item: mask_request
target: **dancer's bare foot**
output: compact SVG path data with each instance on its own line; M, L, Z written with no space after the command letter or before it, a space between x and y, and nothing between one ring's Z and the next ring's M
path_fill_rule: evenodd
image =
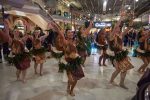
M38 74L36 70L35 73L36 74Z
M18 77L16 81L21 81L20 77L19 79Z
M115 82L113 81L111 82L110 80L110 84L115 85L113 86L117 86L119 85Z
M106 67L108 65L104 64L102 65Z
M67 94L70 94L70 90L68 86L67 90Z
M99 66L103 66L100 64L99 62Z
M120 87L124 89L128 89L129 88L124 85L120 85Z
M43 73L40 73L40 76L43 76Z
M22 80L23 83L27 83L26 82L25 78L24 80Z
M74 96L76 95L72 92L70 92L71 97L72 96Z

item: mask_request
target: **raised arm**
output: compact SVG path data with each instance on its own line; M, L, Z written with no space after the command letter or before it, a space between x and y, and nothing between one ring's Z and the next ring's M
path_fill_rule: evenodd
M58 27L59 26L55 24L57 23L51 22L51 29L56 32L59 34L57 35L60 35L63 39L62 43L64 43L64 46L67 42L64 35L64 30L63 30Z
M45 35L41 36L40 38L41 42L44 42L45 38L48 38L46 37L50 34L47 32L46 31Z
M87 35L90 33L90 29L93 27L93 23L94 22L90 21L89 27L84 30L81 30L82 34Z

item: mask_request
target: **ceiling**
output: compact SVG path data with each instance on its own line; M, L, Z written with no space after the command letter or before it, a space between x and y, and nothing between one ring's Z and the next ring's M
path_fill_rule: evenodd
M130 9L135 11L136 16L138 16L145 12L150 10L150 0L138 0L138 3L137 0L19 0L19 3L18 0L7 0L7 3L10 5L14 6L14 5L16 6L17 5L22 7L23 3L23 2L27 1L28 2L33 1L31 2L36 1L44 2L46 7L49 8L51 8L56 9L59 4L64 6L72 8L72 10L80 12L83 14L92 14L90 15L96 14L100 15L101 14L107 15L108 14L117 14L123 6L124 7L129 8L130 5ZM103 5L104 1L108 2L107 3L106 6L106 10L104 10ZM6 1L4 0L0 1L0 5L2 2L2 1Z
M130 5L131 10L135 10L139 14L144 13L142 12L150 9L150 1L148 0L138 0L138 2L135 0L44 0L44 3L45 1L47 5L57 4L55 3L58 2L67 6L69 4L73 9L84 12L92 14L111 14L118 13L122 7L123 6L129 7ZM103 9L103 5L104 1L107 1L106 10L105 12Z

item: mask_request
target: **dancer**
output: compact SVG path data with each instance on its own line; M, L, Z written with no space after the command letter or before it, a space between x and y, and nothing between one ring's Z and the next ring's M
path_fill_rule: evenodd
M144 62L143 66L142 64L141 66L138 70L139 73L143 73L149 64L150 62L150 31L144 32L143 30L142 34L143 32L141 39L140 37L139 42L140 46L136 49L138 50L136 50L138 55L142 60Z
M13 59L14 65L16 66L17 70L16 74L17 76L17 80L22 80L23 81L24 84L26 81L26 76L27 70L30 66L30 57L29 59L30 55L26 52L25 51L24 46L22 42L19 40L14 39L12 43L12 53L15 55ZM21 72L22 74L22 79L21 78Z
M34 66L35 74L39 73L37 71L38 64L39 66L40 64L40 76L44 75L43 74L43 65L46 60L46 55L45 54L46 50L43 46L42 48L42 44L44 40L48 35L49 34L45 34L45 35L40 37L40 30L35 30L34 34L33 47L32 53L34 54L34 62L35 60Z
M123 16L126 14L120 14L122 15L120 19L114 28L113 32L111 33L114 34L113 38L114 38L111 43L113 43L113 45L109 45L113 47L110 47L112 51L113 51L115 55L113 56L109 57L111 58L112 57L113 59L113 65L114 65L116 70L113 72L111 78L110 83L114 85L116 85L116 82L115 84L114 80L120 72L120 77L121 77L119 86L125 89L128 89L125 85L124 83L127 72L129 70L133 68L133 66L129 61L128 52L127 50L123 50L122 45L123 45L122 40L122 34L120 28L121 30L120 26L122 21L123 21ZM128 29L124 32L125 33L127 33L125 32L129 30Z
M99 66L101 66L102 65L101 62L103 59L103 66L106 66L105 62L107 57L107 51L106 53L107 47L107 42L106 42L104 30L102 28L102 30L98 32L97 40L96 38L98 48L101 50L100 54L101 54L99 58Z
M90 34L90 30L92 27L93 23L91 22L90 21L89 27L85 29L81 28L83 27L80 28L78 33L77 34L77 48L78 52L81 57L83 62L82 63L83 68L84 66L84 64L86 60L86 58L88 54L87 55L87 50L88 48L85 40L88 34Z
M59 36L60 34L61 39L64 39L60 42L63 43L64 47L65 56L66 62L67 60L66 68L65 68L67 73L68 79L67 93L71 95L71 96L75 96L74 91L74 89L77 83L77 81L84 77L84 73L81 66L81 59L78 54L75 42L73 40L73 33L71 32L67 32L67 38L65 39L63 32L64 31L58 30L57 31ZM54 24L56 23L52 23L52 24L54 27L54 29L59 29L56 27L58 26Z
M58 60L59 69L58 72L62 73L64 69L63 68L61 65L61 59L63 59L64 53L64 47L63 40L64 40L63 36L57 33L58 34L55 41L55 47L53 47L51 48L51 52L52 56Z
M67 70L68 82L67 91L71 96L75 96L74 92L74 88L76 85L78 80L82 78L83 76L84 78L84 74L81 65L80 67L81 62L80 61L81 59L79 57L78 52L77 54L76 44L74 44L73 39L73 34L70 32L68 32L67 35L66 47L65 52L65 56L67 63L68 61Z

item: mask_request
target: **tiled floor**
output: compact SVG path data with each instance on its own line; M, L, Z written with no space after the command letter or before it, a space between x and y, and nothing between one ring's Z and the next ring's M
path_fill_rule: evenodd
M99 67L98 64L98 55L92 55L92 56L88 58L86 62L86 66L84 70L85 74L85 77L79 81L76 88L75 89L76 96L75 97L71 97L66 94L66 84L67 86L65 74L61 73L58 73L58 65L57 60L56 60L52 58L47 60L45 64L44 65L44 74L41 78L39 75L34 75L33 65L29 68L27 78L28 80L26 84L16 81L15 71L15 67L11 66L7 66L7 64L3 63L4 64L0 64L0 100L131 100L131 97L135 94L136 90L136 84L139 79L140 79L141 75L136 72L137 68L142 64L141 60L137 58L131 58L131 60L135 68L129 71L127 77L125 81L126 84L129 88L129 90L121 89L123 88L113 86L109 84L109 80L114 69L111 64L107 62L108 67ZM115 82L119 82L120 77L118 76Z

